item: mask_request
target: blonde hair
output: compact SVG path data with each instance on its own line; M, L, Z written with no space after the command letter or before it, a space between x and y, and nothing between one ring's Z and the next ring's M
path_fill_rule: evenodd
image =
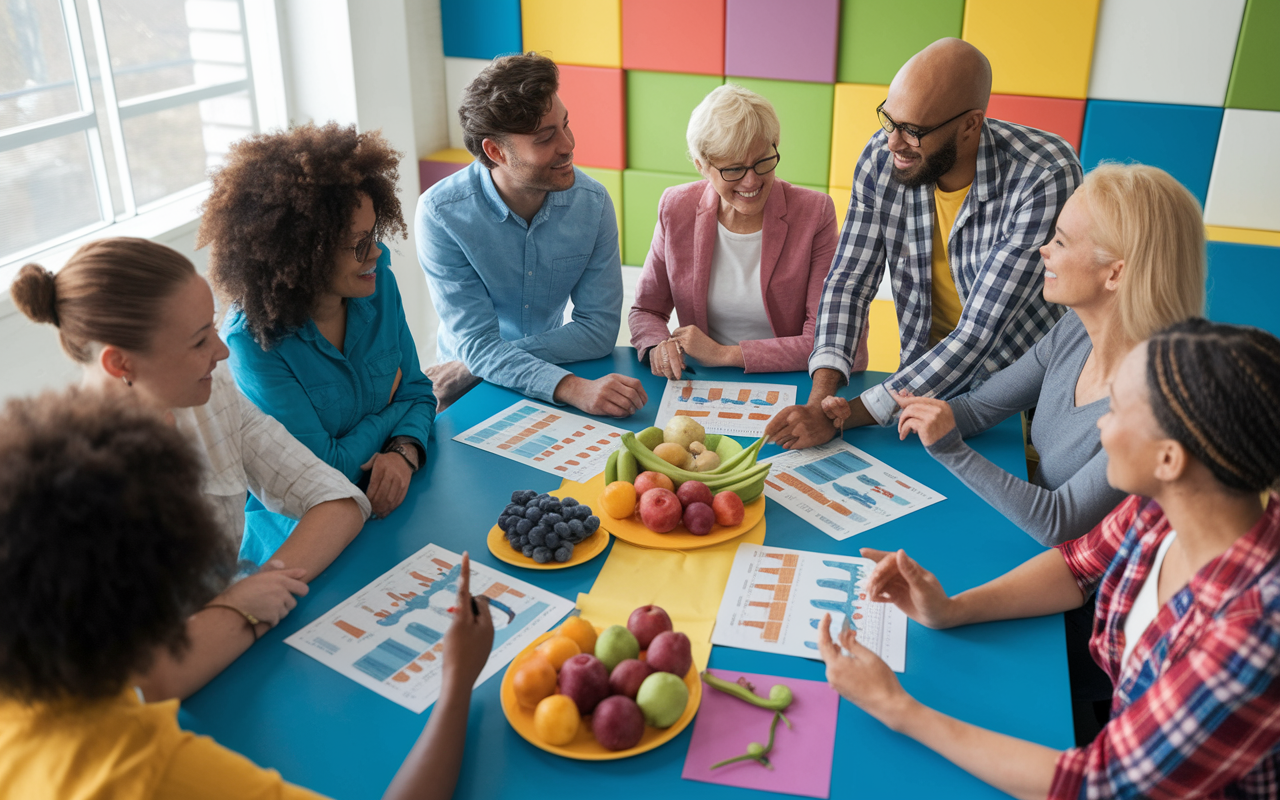
M1204 315L1207 270L1205 229L1200 204L1178 180L1159 168L1145 165L1103 163L1087 174L1079 190L1088 203L1093 222L1091 235L1103 258L1124 261L1117 297L1122 332L1129 341L1139 342L1177 321Z
M711 159L731 160L744 157L755 142L763 140L776 146L779 142L780 123L772 104L764 97L736 84L727 83L713 89L692 112L686 134L689 157L709 168Z

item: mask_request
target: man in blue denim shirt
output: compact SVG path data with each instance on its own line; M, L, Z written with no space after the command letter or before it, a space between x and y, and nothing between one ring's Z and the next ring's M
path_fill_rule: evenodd
M440 316L437 365L429 372L443 406L466 390L478 378L519 391L531 397L574 406L590 414L626 417L648 401L640 381L613 373L592 382L575 376L557 364L603 357L612 351L619 331L622 291L617 225L608 191L572 166L574 142L565 106L558 97L558 69L550 59L533 53L498 58L468 86L459 113L467 147L478 161L437 184L420 198L415 217L419 256ZM572 322L562 322L568 299L573 301Z

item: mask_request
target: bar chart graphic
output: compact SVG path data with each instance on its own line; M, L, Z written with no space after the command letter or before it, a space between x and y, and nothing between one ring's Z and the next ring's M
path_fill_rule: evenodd
M418 713L426 709L438 696L441 686L443 640L453 620L449 609L454 605L461 571L460 556L430 544L285 640L293 647L381 695ZM478 685L505 666L524 646L553 626L572 609L573 603L482 565L471 564L471 593L489 598L495 633L489 660L477 681Z
M458 441L570 480L583 482L602 472L608 456L617 446L623 429L529 401L521 401L453 438Z
M796 387L788 385L689 380L691 381L668 381L655 422L661 428L674 416L687 416L698 420L708 433L757 437L763 434L764 428L777 412L795 403Z
M863 586L875 564L866 559L768 547L743 543L737 550L712 636L712 644L818 659L816 630L823 614L831 613L834 634L847 619L850 628L856 630L861 643L879 654L897 672L905 671L906 616L893 605L868 601Z
M946 499L941 495L841 439L836 439L824 444L803 450L791 451L765 459L774 466L765 482L765 494L835 539L842 540Z

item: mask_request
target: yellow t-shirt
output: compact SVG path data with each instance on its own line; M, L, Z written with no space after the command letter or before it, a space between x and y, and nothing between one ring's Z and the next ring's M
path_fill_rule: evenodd
M933 229L932 260L932 323L930 335L930 345L935 345L954 330L961 316L963 305L951 273L947 248L950 234L959 211L972 185L953 192L946 192L935 186L935 213Z
M319 795L285 782L276 771L259 768L246 758L217 744L212 739L181 730L177 723L178 701L143 704L131 689L112 699L63 707L40 704L28 706L9 699L0 699L0 797L28 800L95 800L118 797L133 800L208 800L228 798L251 800L315 800Z

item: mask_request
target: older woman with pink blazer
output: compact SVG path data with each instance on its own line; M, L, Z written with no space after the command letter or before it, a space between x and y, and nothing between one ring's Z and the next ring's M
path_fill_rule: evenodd
M837 246L837 225L830 196L776 179L780 122L767 99L737 85L727 84L714 89L693 112L687 134L690 155L704 180L667 189L660 200L657 225L629 316L632 344L657 376L680 379L686 354L706 366L737 366L751 373L807 370L822 287ZM671 332L668 325L673 307L682 326ZM859 366L866 368L865 341L859 349Z

